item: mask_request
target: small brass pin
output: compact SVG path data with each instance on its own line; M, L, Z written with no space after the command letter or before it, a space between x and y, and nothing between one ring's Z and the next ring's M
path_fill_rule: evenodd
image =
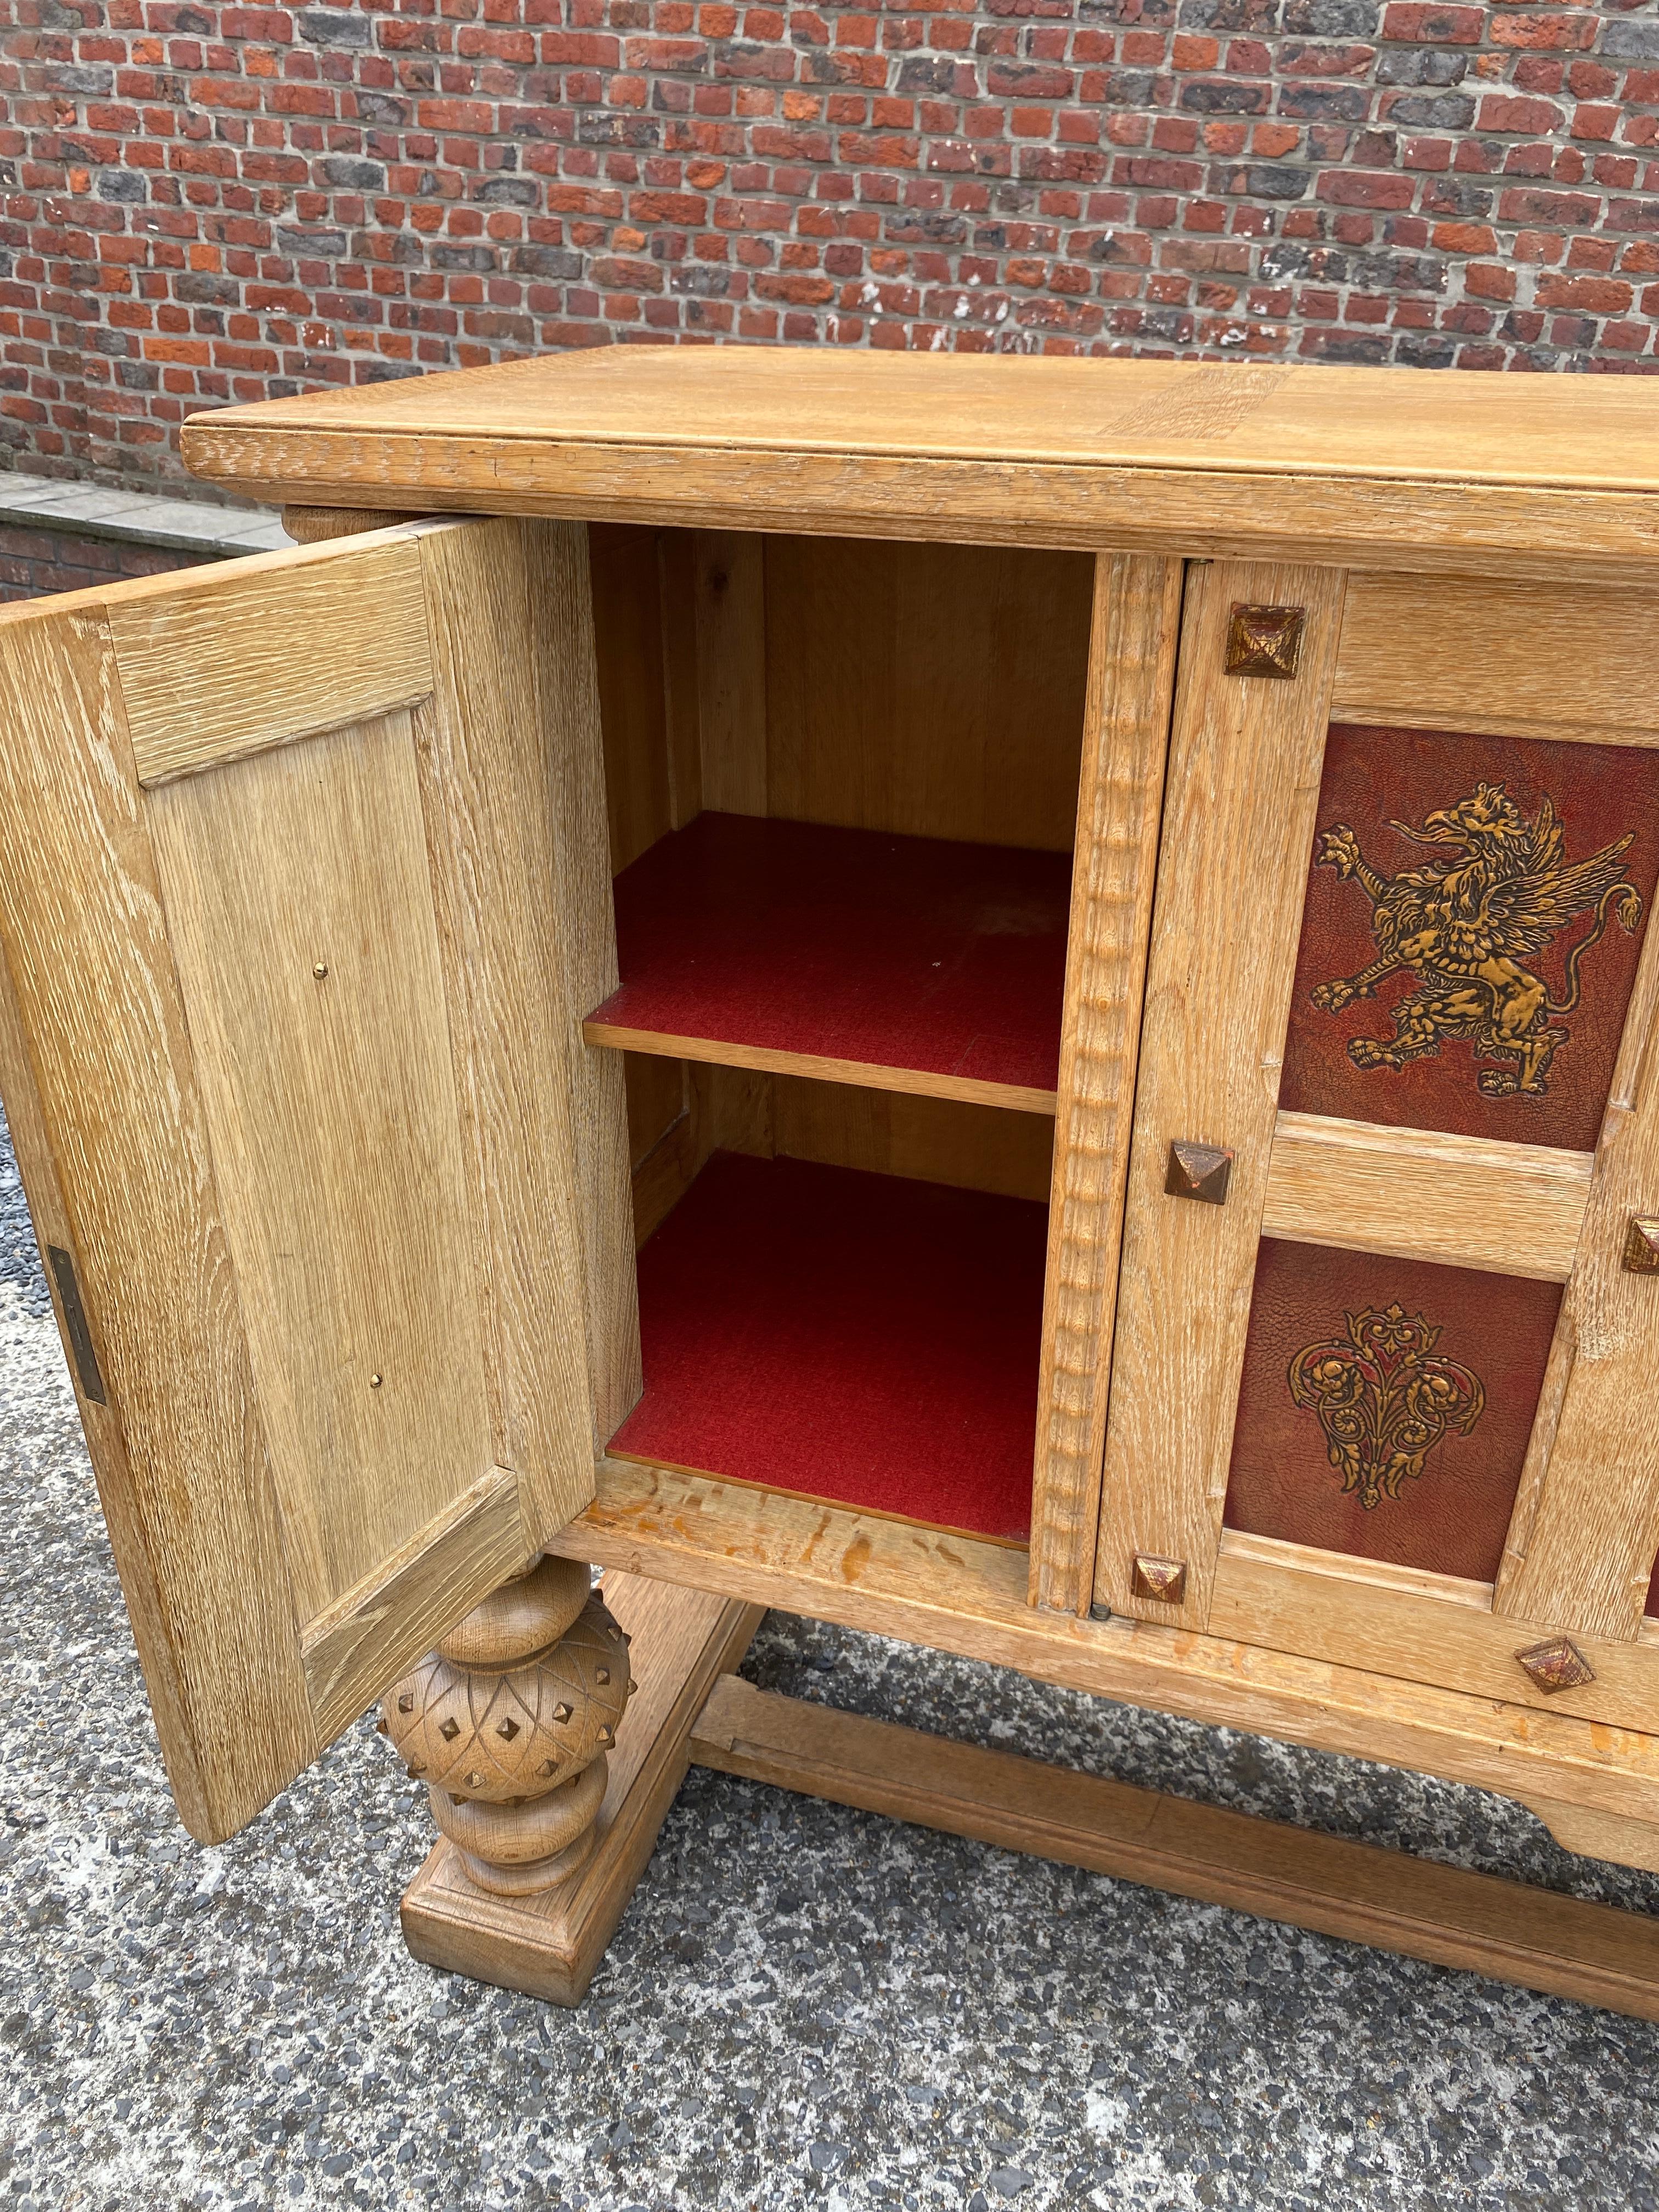
M378 1372L374 1372L369 1378L369 1387L373 1389L378 1389L381 1388L383 1383L383 1376Z
M312 971L314 978L319 981L325 979L329 973L328 964L323 961L314 964Z

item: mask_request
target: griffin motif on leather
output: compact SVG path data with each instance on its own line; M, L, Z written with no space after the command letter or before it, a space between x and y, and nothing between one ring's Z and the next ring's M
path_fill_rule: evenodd
M1403 1480L1421 1476L1425 1457L1449 1432L1468 1434L1485 1409L1485 1388L1470 1369L1436 1352L1442 1330L1420 1314L1410 1317L1396 1301L1385 1309L1369 1308L1346 1315L1346 1335L1309 1346L1291 1358L1286 1375L1295 1405L1314 1410L1324 1431L1329 1462L1341 1474L1344 1494L1358 1493L1363 1509L1370 1511L1385 1498L1398 1499Z
M1382 980L1402 968L1419 978L1419 987L1392 1009L1393 1037L1352 1036L1348 1054L1360 1068L1395 1067L1438 1053L1448 1040L1467 1040L1476 1059L1498 1062L1479 1070L1478 1086L1486 1097L1544 1094L1552 1060L1571 1034L1558 1022L1580 1002L1580 964L1615 915L1626 933L1635 932L1643 902L1622 868L1633 832L1576 863L1565 857L1564 830L1547 796L1529 821L1499 784L1482 782L1475 793L1429 815L1416 829L1395 821L1389 825L1417 844L1443 848L1444 860L1385 878L1369 866L1352 827L1340 823L1321 833L1316 860L1358 885L1370 902L1377 957L1354 976L1320 983L1310 992L1314 1005L1334 1014L1373 993ZM1565 994L1557 1000L1528 964L1574 919L1594 909L1595 923L1566 953Z

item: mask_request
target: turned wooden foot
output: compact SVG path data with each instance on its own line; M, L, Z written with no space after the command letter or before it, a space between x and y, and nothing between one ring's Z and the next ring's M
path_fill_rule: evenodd
M596 1820L605 1795L607 1762L631 1687L627 1638L591 1584L585 1564L545 1557L483 1599L383 1701L383 1725L413 1778L426 1782L437 1827L456 1845L467 1875L480 1888L497 1895L524 1895L556 1886L578 1871L592 1851Z
M441 1839L403 1899L402 1923L410 1950L425 1963L568 2004L579 2002L648 1859L661 1821L687 1768L690 1729L714 1680L739 1659L763 1614L760 1608L611 1572L601 1595L590 1594L587 1565L548 1558L487 1597L386 1699L384 1726L414 1777L428 1784Z

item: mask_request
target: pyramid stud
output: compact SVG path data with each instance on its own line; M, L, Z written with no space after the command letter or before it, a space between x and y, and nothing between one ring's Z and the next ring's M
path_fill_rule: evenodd
M598 1741L602 1747L609 1747L614 1744L615 1741L614 1730L609 1726L602 1726L599 1732Z
M1515 1653L1516 1659L1538 1688L1548 1694L1583 1686L1596 1680L1593 1669L1572 1642L1564 1635Z
M1131 1584L1133 1594L1142 1600L1174 1605L1181 1604L1184 1595L1188 1572L1186 1562L1158 1556L1136 1553L1133 1559Z
M509 1717L500 1723L495 1732L505 1741L512 1741L520 1731L519 1724Z
M405 1770L409 1779L418 1779L426 1771L423 1765L417 1763L410 1765Z
M573 1709L568 1704L561 1702L555 1705L552 1716L555 1722L562 1724L568 1722L572 1718Z
M538 1775L546 1779L550 1778L557 1771L557 1762L551 1757L544 1761L537 1770Z
M600 1686L607 1686L611 1679L609 1668L599 1667L595 1668L594 1678L597 1684Z
M405 1692L400 1694L398 1700L398 1710L400 1714L406 1716L413 1712L415 1703L415 1698L411 1692Z
M1224 670L1228 675L1294 680L1298 669L1305 614L1303 607L1233 603L1227 628Z
M383 1716L375 1722L375 1733L385 1735L389 1734L389 1724Z
M1164 1189L1167 1194L1219 1206L1226 1203L1233 1156L1231 1150L1186 1140L1172 1140L1170 1148Z
M461 1732L459 1725L452 1717L445 1719L440 1725L439 1733L446 1742L453 1742Z
M1631 1216L1622 1255L1622 1266L1626 1272L1640 1274L1659 1274L1659 1218Z

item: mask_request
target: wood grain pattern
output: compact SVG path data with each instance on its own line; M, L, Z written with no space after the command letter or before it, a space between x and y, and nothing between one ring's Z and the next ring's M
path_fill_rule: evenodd
M191 1717L169 1637L168 1612L150 1556L118 1410L107 1398L96 1403L80 1391L76 1358L53 1268L44 1269L89 1455L171 1785L194 1833L211 1825L209 1795L191 1736ZM0 1095L37 1245L70 1250L74 1236L9 970L0 957Z
M479 1600L534 1556L520 1510L520 1479L510 1469L496 1468L489 1470L415 1533L399 1553L378 1563L373 1573L307 1624L302 1635L303 1663L320 1744L331 1741Z
M1446 479L1128 464L950 459L588 443L503 429L327 429L233 424L223 409L184 426L187 465L250 498L326 500L470 513L536 514L672 526L1071 550L1130 551L1208 559L1305 561L1312 552L1335 567L1427 575L1486 574L1558 585L1563 576L1620 587L1659 576L1659 520L1652 492ZM1419 428L1431 421L1417 379L1395 380L1418 394Z
M539 534L534 526L495 522L428 531L420 541L437 680L432 699L416 716L416 759L447 994L455 1083L468 1133L496 1462L517 1471L526 1528L532 1542L562 1525L592 1496L593 1416L584 1342L584 1241L577 1187L574 1091L589 1075L572 1018L568 980L547 920L560 910L564 862L547 800L552 741L544 697L577 642L544 628L532 588Z
M343 503L399 503L405 485L439 506L572 514L681 524L1297 559L1318 541L1322 558L1356 568L1468 571L1498 566L1559 581L1561 567L1659 560L1650 430L1640 390L1621 379L1441 380L1431 392L1386 370L941 355L845 356L840 350L726 347L708 349L614 349L218 411L185 426L186 465L243 490Z
M1659 1830L1640 1822L1626 1820L1535 1797L1527 1806L1565 1850L1616 1864L1630 1866L1651 1872L1659 1872Z
M1659 706L1650 678L1659 623L1659 585L1626 591L1610 606L1606 592L1474 580L1442 580L1431 589L1409 576L1355 574L1349 578L1332 706L1335 720L1431 729L1479 729L1496 733L1601 743L1659 744Z
M1211 1633L1406 1680L1430 1682L1534 1708L1635 1730L1650 1730L1659 1712L1659 1643L1626 1643L1585 1636L1575 1638L1595 1671L1595 1680L1577 1689L1544 1693L1517 1663L1514 1654L1548 1638L1552 1627L1492 1613L1491 1585L1389 1566L1225 1530L1217 1567L1210 1619Z
M764 1148L768 1153L1036 1200L1047 1200L1052 1179L1053 1125L1047 1116L809 1080L777 1078L770 1084L770 1118ZM717 1139L732 1149L751 1149L740 1142L728 1112Z
M698 1765L1190 1898L1652 2020L1659 2020L1659 1929L1648 1917L1158 1792L765 1692L729 1673L717 1681L696 1725L690 1749ZM1659 1850L1659 1830L1640 1839Z
M1084 1613L1091 1601L1105 1411L1109 1378L1122 1212L1182 585L1180 564L1117 555L1097 562L1068 946L1035 1457L1030 1563L1031 1602Z
M344 549L333 546L200 569L194 585L161 594L111 599L109 619L140 783L148 786L414 704L431 690L432 669L417 548L405 533Z
M301 1618L319 1612L396 1552L491 1464L471 1179L461 1145L445 993L410 720L404 713L161 787L147 801L166 913L191 1033Z
M39 1102L15 1094L32 1203L61 1223L72 1253L110 1404L86 1425L154 1698L154 1710L181 1814L201 1840L222 1841L307 1763L316 1750L286 1562L203 1109L106 625L94 609L47 602L17 609L0 629L0 700L8 738L0 750L0 931ZM42 1181L48 1143L58 1188Z
M1236 474L1601 488L1638 484L1659 490L1659 466L1642 441L1650 420L1642 394L1595 380L1591 390L1458 386L1425 392L1386 369L956 354L896 354L730 346L673 352L641 349L541 357L513 365L306 395L195 417L186 428L187 459L216 433L244 438L313 424L343 433L431 431L495 433L505 441L587 446L628 442L641 452L829 453L904 459L924 456L1224 470Z
M702 806L712 811L759 817L769 813L767 604L763 541L750 532L698 532L694 546L694 616Z
M1087 678L1093 564L1076 555L790 536L750 541L764 546L768 811L775 817L872 830L1054 851L1070 850L1075 832Z
M1659 1364L1659 1279L1625 1273L1620 1261L1630 1217L1659 1208L1659 930L1650 929L1644 945L1595 1163L1576 1262L1565 1291L1493 1601L1499 1614L1548 1623L1553 1627L1629 1641L1639 1632L1659 1540L1659 1431L1650 1404Z
M284 507L281 519L285 532L300 545L309 545L362 534L384 527L395 521L406 521L419 519L414 511L395 515L365 508L292 506Z
M1275 1123L1276 1102L1341 610L1342 578L1328 571L1216 564L1188 573L1123 1233L1122 1261L1094 1591L1116 1611L1198 1628L1206 1621ZM1224 675L1224 635L1237 602L1304 607L1300 672L1293 683ZM1233 1149L1228 1202L1212 1206L1164 1195L1169 1146L1176 1139ZM1182 1560L1188 1566L1182 1602L1161 1605L1133 1593L1130 1567L1137 1552Z
M943 1099L965 1101L1024 1113L1054 1114L1056 1093L1041 1088L819 1055L629 1028L588 1019L582 1025L582 1038L592 1047L805 1078Z
M667 672L655 530L600 524L586 530L611 866L618 872L675 826L669 744Z
M687 1770L690 1731L714 1681L739 1662L763 1617L762 1607L610 1573L603 1584L606 1603L633 1642L629 1656L636 1689L612 1752L594 1854L571 1881L553 1890L518 1899L489 1895L469 1882L450 1844L441 1841L403 1898L402 1923L410 1950L429 1965L564 2005L579 2003L650 1857L659 1830Z
M690 531L657 531L659 592L668 769L670 828L684 828L702 810L698 657L696 538Z
M544 523L522 526L530 586L529 626L524 647L535 672L538 705L536 727L550 819L537 833L553 858L546 884L554 953L562 966L568 1049L561 1057L568 1072L586 1291L586 1338L594 1443L602 1446L638 1400L641 1389L625 1091L620 1059L586 1048L580 1039L580 1018L617 987L604 756L586 532L578 526Z
M1474 1784L1510 1796L1573 1804L1631 1821L1659 1823L1659 1736L1119 1616L1103 1623L1028 1605L1025 1559L1011 1548L679 1472L608 1458L600 1464L596 1502L553 1543L556 1552L1007 1666L1043 1682Z
M1544 1146L1400 1128L1281 1111L1276 1118L1261 1230L1267 1236L1565 1283L1571 1273L1590 1184L1593 1156Z

